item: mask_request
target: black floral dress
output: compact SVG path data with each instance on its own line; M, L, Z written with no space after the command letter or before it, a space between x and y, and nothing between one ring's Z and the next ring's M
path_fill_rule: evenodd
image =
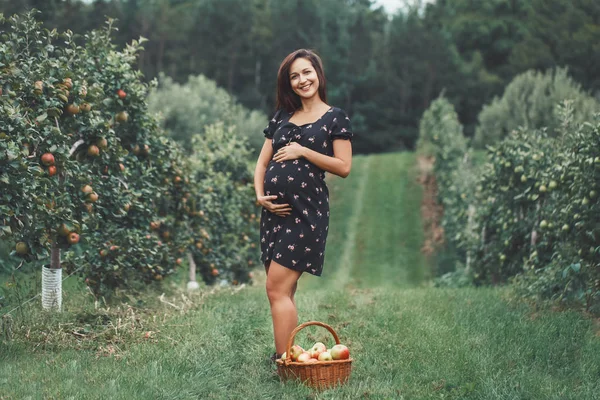
M282 162L270 161L267 167L264 182L265 195L278 195L274 203L291 204L291 214L281 217L262 208L260 227L261 259L264 265L268 266L271 260L293 270L306 272L318 276L322 274L329 220L329 193L325 180L325 171L305 159L301 158ZM333 140L339 139L352 140L353 135L349 119L344 111L333 106L315 122L298 126L288 121L292 114L282 110L277 111L264 131L265 138L272 139L273 155L282 147L292 141L328 156L333 156Z

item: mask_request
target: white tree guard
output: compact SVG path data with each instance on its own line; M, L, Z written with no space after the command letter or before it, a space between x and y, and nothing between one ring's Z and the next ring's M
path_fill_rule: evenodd
M196 280L196 265L192 255L190 252L187 253L189 265L189 280L187 284L187 290L189 291L193 291L198 290L200 286Z
M45 267L42 267L42 307L47 310L56 310L60 311L62 303L62 269L53 269Z

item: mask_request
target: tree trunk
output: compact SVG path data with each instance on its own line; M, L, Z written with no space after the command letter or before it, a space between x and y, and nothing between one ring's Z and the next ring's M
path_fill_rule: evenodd
M60 258L60 248L57 247L56 239L53 238L51 250L51 262L49 267L45 266L42 267L42 307L47 310L53 310L60 311L62 303L62 272Z
M187 289L190 291L198 290L199 289L199 285L196 280L196 265L192 255L190 251L187 253L189 265L189 280L187 285Z

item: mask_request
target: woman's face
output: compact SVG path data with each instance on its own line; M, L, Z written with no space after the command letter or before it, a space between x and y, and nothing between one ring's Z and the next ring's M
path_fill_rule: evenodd
M314 95L318 95L319 81L317 74L312 64L308 59L302 58L298 58L290 65L290 81L293 91L302 98L307 99L313 97Z

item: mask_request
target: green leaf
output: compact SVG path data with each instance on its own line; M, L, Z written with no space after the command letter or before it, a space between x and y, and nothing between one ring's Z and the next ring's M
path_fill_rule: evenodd
M581 264L579 263L574 263L570 265L570 267L573 271L577 273L579 272L581 268Z

